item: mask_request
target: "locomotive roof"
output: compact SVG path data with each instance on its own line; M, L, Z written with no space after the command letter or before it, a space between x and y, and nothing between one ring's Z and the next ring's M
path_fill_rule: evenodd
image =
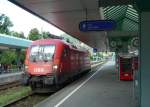
M41 39L39 40L33 41L32 45L42 44L40 45L49 44L51 41L51 43L60 44L64 44L70 47L71 49L80 51L84 52L82 51L86 52L88 50L83 49L85 50L81 49L80 49L73 45L65 41L58 39Z
M56 43L63 43L63 41L59 39L40 39L35 41L31 44L34 45L41 44L45 45L43 44Z

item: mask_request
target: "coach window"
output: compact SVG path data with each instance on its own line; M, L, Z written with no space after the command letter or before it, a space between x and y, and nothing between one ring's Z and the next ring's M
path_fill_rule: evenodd
M65 48L63 52L63 58L67 57L67 49Z

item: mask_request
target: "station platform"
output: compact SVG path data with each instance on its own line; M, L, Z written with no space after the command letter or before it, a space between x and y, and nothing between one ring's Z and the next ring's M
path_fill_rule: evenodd
M115 63L111 61L108 61L108 62L104 64L99 66L96 71L92 71L83 77L69 85L59 91L55 93L45 100L34 106L37 107L136 107L134 106L133 87L133 82L131 81L121 81L118 79L117 72L115 72Z
M3 84L12 82L21 80L23 72L16 72L18 73L13 73L1 74L0 77L0 85L4 85Z

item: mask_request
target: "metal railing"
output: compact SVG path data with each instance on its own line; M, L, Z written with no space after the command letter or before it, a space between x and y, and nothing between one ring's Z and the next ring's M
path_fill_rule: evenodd
M0 74L11 73L22 72L26 69L24 68L16 68L14 69L0 69Z

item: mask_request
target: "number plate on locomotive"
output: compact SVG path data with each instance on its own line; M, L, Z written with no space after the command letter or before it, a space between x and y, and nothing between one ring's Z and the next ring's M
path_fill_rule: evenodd
M34 68L34 72L44 72L44 68Z

